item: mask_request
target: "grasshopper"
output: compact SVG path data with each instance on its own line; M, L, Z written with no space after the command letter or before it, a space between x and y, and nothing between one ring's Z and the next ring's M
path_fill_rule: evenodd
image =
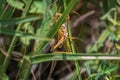
M68 32L66 24L66 22L64 22L61 26L59 30L58 31L56 40L58 41L56 41L57 43L53 45L51 50L54 51L58 48L61 48L63 45L63 49L64 48L66 52L71 52L71 48L70 43L68 37ZM54 18L55 24L57 22L59 18L62 14L58 13L56 13ZM70 19L69 18L68 16L66 20Z
M64 22L61 26L57 33L57 37L56 40L55 38L56 42L53 46L52 44L51 51L56 52L56 51L58 48L62 48L63 47L64 48L66 52L61 52L63 53L67 53L73 51L71 50L70 41L68 37L69 35L68 34L67 25L66 27L66 22ZM49 76L51 75L56 65L56 61L53 61L51 67L50 71L50 75ZM62 14L58 13L56 13L54 19L55 24L57 22L59 18ZM68 17L66 20L67 20L70 18ZM58 51L57 52L58 54Z

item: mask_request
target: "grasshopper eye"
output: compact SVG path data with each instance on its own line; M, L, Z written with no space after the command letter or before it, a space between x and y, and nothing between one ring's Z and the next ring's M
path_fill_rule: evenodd
M66 28L65 22L64 24L62 24L63 29L67 29Z
M67 32L67 29L65 24L62 24L61 28L63 32Z

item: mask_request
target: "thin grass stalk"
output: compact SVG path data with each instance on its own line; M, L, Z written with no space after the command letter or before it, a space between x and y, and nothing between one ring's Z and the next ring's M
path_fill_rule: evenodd
M29 59L27 58L28 59L23 59L23 63L21 63L21 68L20 66L21 71L20 72L20 76L19 80L28 80L28 76L29 76L32 64L31 63Z
M81 70L79 64L77 60L75 60L75 63L77 75L79 80L83 80L82 79L80 72ZM72 39L71 39L70 39L70 43L72 51L73 54L77 53L76 52L74 45L74 43ZM67 25L68 31L68 33L69 37L72 38L72 35L70 27L70 21L68 21L68 27Z

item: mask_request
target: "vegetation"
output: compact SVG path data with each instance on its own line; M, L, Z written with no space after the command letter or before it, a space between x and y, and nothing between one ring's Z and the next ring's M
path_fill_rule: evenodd
M119 64L120 56L120 27L119 19L120 15L120 0L0 0L0 58L0 80L119 80L120 76L120 68Z

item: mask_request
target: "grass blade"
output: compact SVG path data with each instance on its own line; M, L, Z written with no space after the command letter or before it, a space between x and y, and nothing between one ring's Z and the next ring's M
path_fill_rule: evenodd
M27 17L15 19L7 20L0 20L0 26L3 27L8 25L12 25L21 24L27 22L38 20L42 18L42 16L31 16Z
M43 62L51 61L58 60L58 61L65 60L120 60L120 56L116 55L105 55L102 53L94 53L88 54L82 53L70 54L72 53L66 54L62 53L64 54L60 53L62 54L58 53L53 53L55 54L48 53L50 54L44 54L32 56L30 57L32 65L33 64L35 64ZM28 55L27 58L28 60Z

